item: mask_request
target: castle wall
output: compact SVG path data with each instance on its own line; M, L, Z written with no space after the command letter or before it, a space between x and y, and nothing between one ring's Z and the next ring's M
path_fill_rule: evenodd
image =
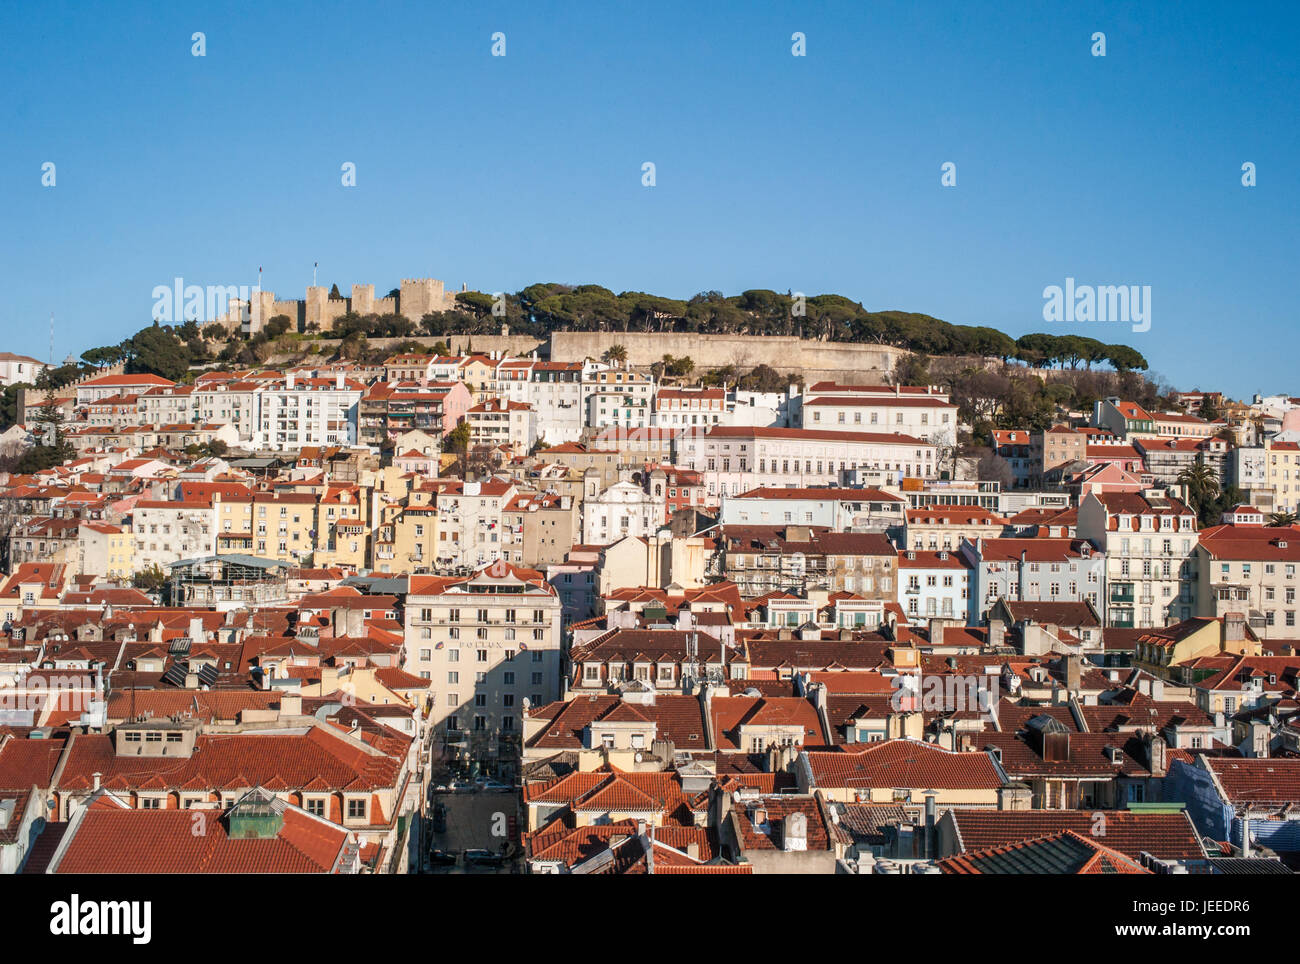
M882 376L892 371L897 356L907 354L903 349L871 344L809 341L792 336L751 336L696 333L577 332L553 332L550 341L550 358L554 361L581 361L588 357L600 360L611 345L620 344L627 349L629 365L645 368L669 354L675 357L689 356L694 362L696 371L732 365L744 371L764 363L781 372L797 372L807 380L836 380L861 383L861 373L868 372Z

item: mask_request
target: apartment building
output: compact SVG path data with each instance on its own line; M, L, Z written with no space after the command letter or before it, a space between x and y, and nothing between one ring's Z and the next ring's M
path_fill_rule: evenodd
M835 432L893 432L950 445L956 441L958 407L943 397L930 396L904 396L900 393L892 397L860 397L838 396L805 398L802 410L803 427Z
M503 512L518 493L515 484L498 479L469 482L453 479L440 479L426 483L435 494L434 504L438 512L437 533L438 543L432 567L436 572L480 567L502 557L506 547Z
M592 545L607 545L628 537L639 538L649 537L664 525L666 497L663 493L657 497L641 485L631 481L621 481L601 490L596 469L589 469L584 478L584 495L581 508L583 542Z
M426 572L435 566L439 541L439 512L434 505L411 505L395 507L376 528L373 552L373 568L380 573Z
M498 560L465 578L412 576L405 604L405 669L429 681L429 724L452 746L468 740L471 733L493 740L519 734L525 704L538 707L560 698L562 665L561 607L557 593L541 573Z
M266 386L260 394L259 431L252 441L254 448L297 449L306 446L350 445L357 443L358 407L366 386L348 379L341 373L332 378L299 378L288 372L280 383Z
M1032 439L1034 433L1018 430L993 430L992 435L992 453L1005 461L1010 469L1012 477L1011 483L1014 488L1027 488L1039 473L1039 463L1034 457Z
M494 449L504 447L516 455L524 455L530 452L537 440L537 416L531 405L527 403L498 398L492 398L472 407L464 415L470 427L470 448L486 447Z
M378 382L367 388L358 405L358 435L360 443L377 448L411 431L423 431L440 437L455 428L473 405L471 393L463 383L457 381L439 382Z
M888 603L896 602L897 549L879 533L837 533L815 527L796 526L727 526L717 529L717 553L711 565L713 573L735 583L746 598L777 592L801 594L816 590L854 594L867 600Z
M503 510L502 519L504 529L502 555L510 563L539 569L563 562L572 546L580 541L580 500L553 492L522 492L515 496Z
M1224 439L1213 437L1184 436L1176 437L1161 437L1135 439L1133 446L1141 456L1146 469L1156 484L1170 486L1178 484L1180 474L1198 465L1207 465L1212 471L1222 487L1230 483L1233 469L1231 455L1232 445Z
M1296 513L1300 511L1300 442L1268 440L1264 446L1267 456L1267 485L1272 489L1275 511Z
M550 445L578 440L582 435L585 421L584 374L595 363L507 360L499 367L493 389L499 397L531 405L536 414L536 434Z
M225 379L207 378L196 381L192 395L193 406L199 420L229 425L236 429L240 444L251 445L258 434L260 414L259 401L262 385L260 381L229 378Z
M981 538L990 539L1007 535L1008 520L987 509L980 507L946 506L934 505L906 510L902 544L910 550L956 551L964 540L974 541Z
M1199 539L1194 509L1156 488L1138 492L1090 492L1081 499L1076 530L1080 538L1088 541L1105 555L1107 588L1106 625L1119 627L1154 628L1189 619L1197 607L1196 551Z
M91 403L110 396L141 395L156 387L174 386L174 382L156 375L146 374L112 374L93 377L79 382L76 386L75 403L77 408L82 408Z
M1001 598L1034 602L1089 601L1099 613L1103 613L1106 572L1106 558L1086 540L1058 538L998 538L963 543L961 551L972 568L971 623L983 623L995 602Z
M926 551L908 549L898 552L898 587L899 601L910 620L936 618L968 620L971 606L971 585L972 565L969 559L960 552L944 550Z
M788 524L820 526L836 531L879 531L901 525L905 519L905 499L877 488L857 488L761 487L735 495L722 495L718 523L726 525L779 525Z
M137 397L138 419L145 424L158 425L217 420L204 418L201 412L196 385L171 385L152 388Z
M130 526L94 521L81 521L77 531L77 572L90 573L112 579L128 579L136 571L135 558L135 536Z
M165 567L179 560L215 554L217 550L217 515L214 502L198 499L190 501L168 501L142 500L135 503L131 511L131 529L135 544L133 564L138 571L156 566Z
M903 477L937 478L936 446L906 435L721 425L705 431L689 430L678 437L676 463L701 473L711 500L726 494L735 495L760 487L802 487L839 484L843 473L857 471L883 481L899 482Z
M1065 425L1056 425L1044 431L1032 433L1029 453L1034 466L1031 476L1031 484L1042 484L1047 474L1064 466L1083 461L1086 457L1087 437L1085 433Z
M598 429L616 427L628 430L650 427L655 393L655 382L652 376L618 368L589 363L583 369L581 380L582 404L586 427Z
M1269 527L1256 522L1218 525L1202 530L1196 552L1197 592L1197 615L1219 618L1231 613L1244 613L1255 635L1263 639L1293 639L1300 635L1297 629L1297 568L1300 564L1300 526Z
M1122 439L1129 441L1142 437L1153 437L1158 435L1154 417L1140 406L1135 403L1114 397L1097 400L1094 404L1092 425L1112 433Z
M661 388L654 398L653 422L655 426L674 429L729 424L727 417L727 394L723 388Z
M614 429L625 432L649 428L651 424L650 402L647 398L618 392L611 388L588 392L584 399L586 428L601 431Z

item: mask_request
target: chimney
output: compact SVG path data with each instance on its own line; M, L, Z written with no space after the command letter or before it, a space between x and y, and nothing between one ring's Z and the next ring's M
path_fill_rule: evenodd
M1229 612L1224 615L1223 628L1223 640L1226 648L1226 644L1245 640L1245 614L1238 612Z
M285 375L284 379L286 390L292 390L295 386L295 375L292 371L288 371Z
M785 816L782 820L782 849L787 852L801 852L807 850L807 815L800 811L796 811Z
M341 371L336 374L336 389L340 391L344 389L345 376L343 372Z
M302 715L302 697L298 694L283 693L281 697L279 714L281 717L290 716L298 716Z
M932 859L937 851L936 831L937 811L936 794L926 794L925 801L925 819L926 823L925 844L925 856Z
M97 791L101 788L102 772L97 771L92 774L92 786L93 790Z
M944 621L940 618L933 618L929 620L929 634L931 646L941 646L943 643L944 629Z
M1075 653L1065 656L1065 684L1069 695L1077 695L1081 687L1081 657Z
M1163 738L1157 734L1152 733L1147 735L1146 740L1148 752L1148 765L1153 777L1163 777L1166 772L1166 753L1167 747Z

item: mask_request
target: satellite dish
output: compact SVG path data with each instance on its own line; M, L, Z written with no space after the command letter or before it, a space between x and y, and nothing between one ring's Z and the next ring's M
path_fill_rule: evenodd
M634 761L637 763L641 763L643 760L643 755L641 751L637 751L634 756Z

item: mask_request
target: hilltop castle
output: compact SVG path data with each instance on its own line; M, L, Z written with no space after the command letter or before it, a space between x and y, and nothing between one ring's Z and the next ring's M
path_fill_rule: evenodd
M455 294L446 291L443 281L427 278L402 280L395 296L376 298L374 284L354 284L351 288L351 297L331 299L329 289L319 286L309 286L303 300L277 300L274 291L253 291L248 300L230 299L226 314L215 321L232 332L240 328L246 336L256 334L272 318L283 314L289 318L296 331L329 330L336 319L350 312L362 315L400 314L417 323L425 314L450 310L455 307Z

